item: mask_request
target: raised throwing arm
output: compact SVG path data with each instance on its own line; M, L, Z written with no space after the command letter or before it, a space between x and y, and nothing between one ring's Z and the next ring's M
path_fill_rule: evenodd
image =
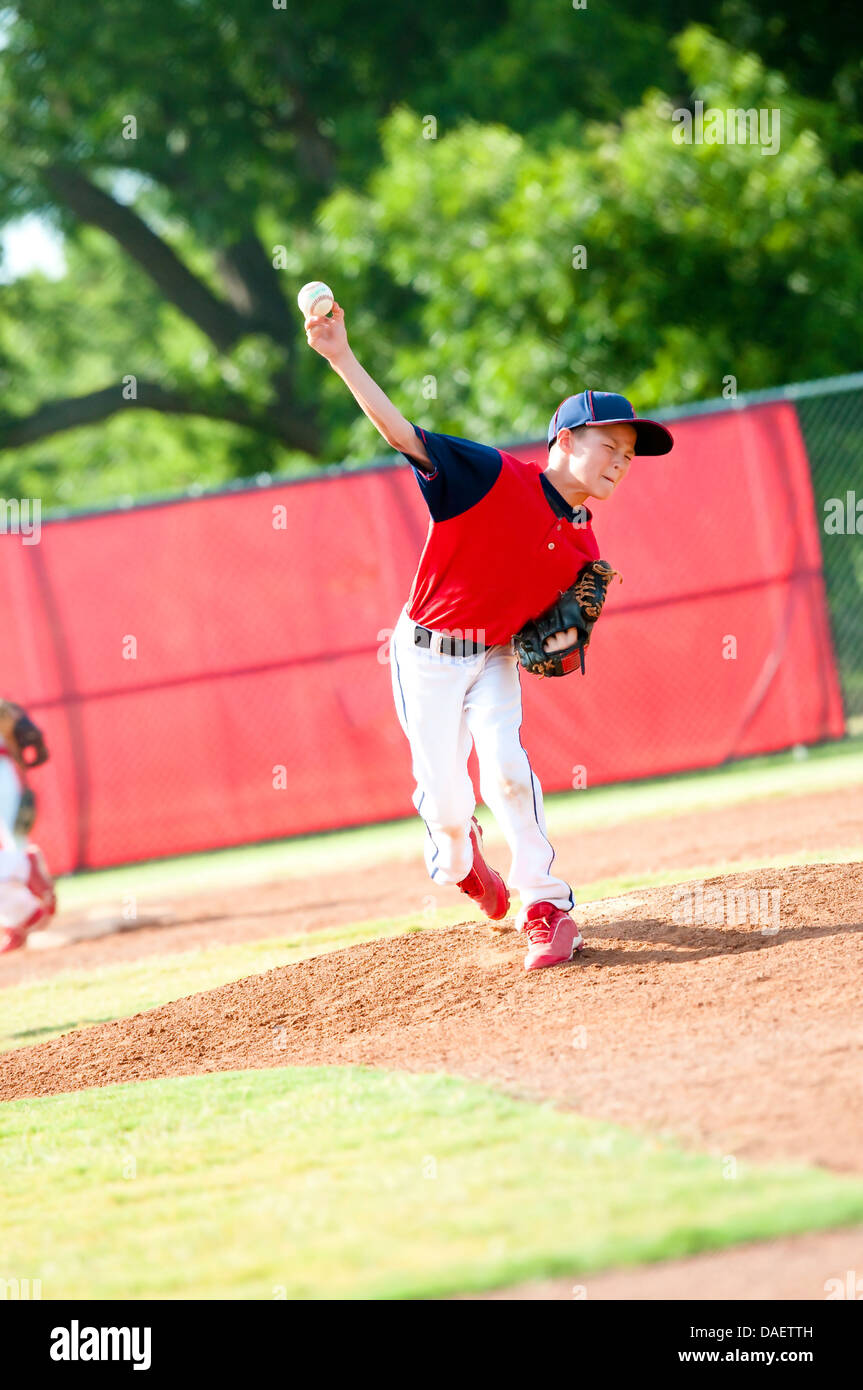
M430 462L425 447L410 422L405 418L380 387L359 363L348 342L342 307L334 303L331 316L321 315L307 317L304 325L308 344L329 362L330 366L348 387L360 407L390 447L426 464Z

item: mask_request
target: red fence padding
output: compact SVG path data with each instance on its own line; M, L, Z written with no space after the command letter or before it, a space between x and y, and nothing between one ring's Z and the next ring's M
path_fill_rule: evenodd
M42 800L38 835L55 870L105 865L397 817L410 811L410 759L391 700L387 637L403 605L428 520L410 469L353 472L294 484L45 524L39 546L4 536L0 552L0 580L7 604L0 642L2 692L27 704L46 729L54 759L31 779ZM617 497L593 509L601 551L621 571L588 654L588 676L551 682L524 676L525 743L546 790L561 790L586 777L587 785L714 764L728 758L841 735L844 728L838 677L830 637L808 464L793 405L781 403L677 423L675 452L667 459L636 459ZM737 658L722 659L732 638ZM518 565L517 549L501 563Z

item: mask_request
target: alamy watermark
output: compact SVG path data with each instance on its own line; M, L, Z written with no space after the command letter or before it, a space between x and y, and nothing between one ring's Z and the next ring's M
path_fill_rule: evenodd
M427 652L429 658L444 661L477 655L489 646L484 628L449 629L445 632L430 632L419 625L413 624L414 645ZM392 658L391 646L395 628L382 628L378 633L377 662L382 665L388 665Z
M41 536L41 498L0 498L0 535L10 534L21 536L23 545L39 544Z
M836 1277L826 1280L824 1284L825 1297L827 1301L838 1300L863 1301L863 1278L858 1276L855 1270L847 1270L844 1279Z
M863 494L858 497L855 491L847 490L843 498L837 497L826 499L823 504L824 514L823 528L826 535L863 535Z
M149 1370L152 1360L151 1352L152 1332L151 1327L125 1326L83 1326L74 1318L69 1326L59 1325L52 1329L49 1356L52 1361L94 1361L131 1362L134 1370Z
M42 1282L40 1278L26 1278L0 1278L0 1301L42 1300Z
M762 155L775 155L780 149L780 108L705 108L703 101L696 100L692 112L687 108L676 108L671 111L671 119L673 123L672 138L677 144L747 144L760 146Z
M763 934L776 934L779 930L781 903L780 889L758 889L707 887L700 881L678 885L674 888L672 898L672 922L679 926L738 926L747 924L761 927Z

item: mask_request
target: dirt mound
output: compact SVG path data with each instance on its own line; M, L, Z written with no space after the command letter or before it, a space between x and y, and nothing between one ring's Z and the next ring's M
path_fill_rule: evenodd
M588 948L571 965L528 975L521 968L523 938L470 925L371 942L241 980L154 1010L0 1057L0 1098L33 1096L167 1075L281 1065L358 1063L420 1071L442 1070L492 1082L524 1097L554 1099L581 1111L740 1157L792 1157L850 1170L863 1167L863 1108L861 1100L863 897L858 864L799 867L707 880L703 900L669 888L644 890L582 910Z
M126 922L122 897L89 910L65 911L62 882L59 891L60 911L49 931L31 935L29 949L0 957L0 988L51 976L60 970L83 969L170 952L305 933L352 922L416 914L419 920L429 899L452 903L454 893L430 885L422 860L422 825L416 820L416 854L410 859L349 869L340 866L336 853L327 873L251 885L242 883L203 890L191 883L167 894L163 885L138 895L138 920ZM577 893L585 885L622 875L639 876L666 870L683 872L698 864L739 864L812 851L826 853L863 844L863 789L862 785L831 792L764 799L671 817L664 816L554 836L561 872L572 877ZM507 852L493 830L485 841L494 865L505 867Z

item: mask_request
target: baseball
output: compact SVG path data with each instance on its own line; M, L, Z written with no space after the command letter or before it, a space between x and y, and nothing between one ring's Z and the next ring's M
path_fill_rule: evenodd
M298 295L298 305L305 318L315 315L324 315L329 313L333 306L334 298L332 291L325 283L318 281L312 281L303 286Z

